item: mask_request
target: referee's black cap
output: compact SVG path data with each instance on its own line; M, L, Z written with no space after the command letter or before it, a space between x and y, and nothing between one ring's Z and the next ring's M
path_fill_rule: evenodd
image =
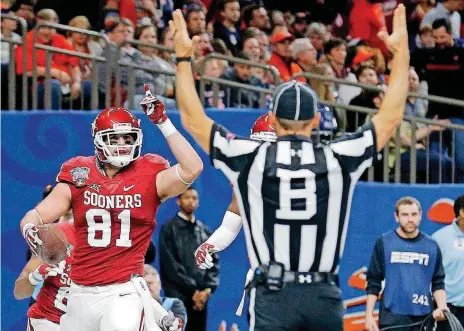
M280 85L276 88L273 94L272 111L277 118L296 121L307 120L314 118L317 112L318 97L315 91L306 84L294 80L287 82Z

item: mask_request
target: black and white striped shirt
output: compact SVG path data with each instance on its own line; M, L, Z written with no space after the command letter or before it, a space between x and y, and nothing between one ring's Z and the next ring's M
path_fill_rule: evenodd
M249 258L253 269L270 261L276 261L284 264L286 270L299 271L337 272L346 237L351 201L355 184L361 175L372 163L376 150L375 130L372 123L368 123L355 133L346 135L334 141L329 145L314 145L309 138L295 135L279 137L276 143L254 141L233 135L220 125L214 124L211 136L210 155L213 165L224 172L233 185L243 220Z

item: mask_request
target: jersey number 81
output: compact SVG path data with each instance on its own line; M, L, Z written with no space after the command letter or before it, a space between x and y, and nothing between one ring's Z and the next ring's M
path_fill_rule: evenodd
M88 226L88 242L91 247L106 247L110 245L111 241L111 213L104 209L89 209L86 213L86 218ZM126 209L119 213L117 217L121 223L120 237L116 241L116 247L131 247L132 243L129 236L130 232L130 215L131 211ZM96 217L101 218L101 222L96 222ZM101 236L97 237L97 233L101 233Z

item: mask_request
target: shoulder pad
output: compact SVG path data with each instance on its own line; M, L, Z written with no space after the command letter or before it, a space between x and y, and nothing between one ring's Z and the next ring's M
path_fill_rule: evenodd
M89 161L92 158L84 157L75 157L63 163L60 170L59 174L57 176L56 181L59 182L69 183L78 187L85 186L87 181L89 178L90 171L91 169Z

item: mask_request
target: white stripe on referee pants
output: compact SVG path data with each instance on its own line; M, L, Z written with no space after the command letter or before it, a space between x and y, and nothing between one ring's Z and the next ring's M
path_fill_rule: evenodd
M250 292L249 312L250 316L250 324L249 331L254 331L255 327L255 317L256 319L255 312L255 306L256 292L256 288L252 288Z

